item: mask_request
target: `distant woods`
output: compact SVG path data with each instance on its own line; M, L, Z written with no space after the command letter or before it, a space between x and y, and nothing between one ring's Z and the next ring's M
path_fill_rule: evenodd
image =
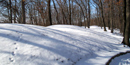
M2 21L6 23L16 23L31 24L45 26L57 24L66 24L73 25L84 26L90 28L90 25L97 25L104 29L104 31L107 31L106 27L111 30L111 33L115 32L114 31L114 29L120 29L120 32L123 33L124 39L123 43L128 45L130 42L129 43L130 33L130 1L128 0L0 0L0 14L5 18L2 18Z

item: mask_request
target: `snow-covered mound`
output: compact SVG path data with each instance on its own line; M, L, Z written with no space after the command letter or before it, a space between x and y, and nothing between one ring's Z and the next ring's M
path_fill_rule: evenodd
M130 65L130 53L129 53L122 55L118 57L114 58L110 64L111 65Z
M47 27L37 26L33 25L15 24L0 24L0 65L105 65L106 62L114 55L120 52L129 50L129 48L124 48L123 45L120 44L122 40L122 37L118 35L113 34L108 31L109 32L105 32L99 27L95 26L91 26L91 29L86 29L82 27L75 26L69 25L55 25Z

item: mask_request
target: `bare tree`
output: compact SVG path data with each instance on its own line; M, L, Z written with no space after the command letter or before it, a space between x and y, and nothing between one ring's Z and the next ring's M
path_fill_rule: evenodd
M103 4L103 0L93 0L94 2L95 3L96 3L99 8L99 9L101 12L102 21L104 26L104 31L108 31L106 29L105 18L104 17Z
M82 6L77 2L79 1L75 0L76 4L80 7L84 20L85 23L85 17L84 12ZM82 19L80 18L81 19L80 23L80 27L82 24ZM80 16L81 18L81 13Z
M65 10L64 12L63 7L60 3L61 3L61 0L60 1L60 2L59 4L58 0L56 0L61 9L62 14L63 16L62 15L63 24L67 24L67 17L65 15Z
M59 24L60 24L59 20L58 16L59 18L58 13L55 2L56 1L52 0L53 2L54 8L56 12L57 16L56 14L56 19L58 23Z

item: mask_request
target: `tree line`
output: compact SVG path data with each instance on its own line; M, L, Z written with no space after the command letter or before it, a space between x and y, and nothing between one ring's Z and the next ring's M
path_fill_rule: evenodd
M111 33L115 32L114 31L114 29L120 29L120 32L123 34L124 38L123 43L129 46L130 46L130 8L130 1L128 0L0 0L0 12L3 17L5 17L5 19L3 21L7 23L17 23L30 24L46 26L50 25L59 24L64 24L73 25L84 26L90 28L90 25L97 25L104 29L104 31L107 31L106 27L111 30Z

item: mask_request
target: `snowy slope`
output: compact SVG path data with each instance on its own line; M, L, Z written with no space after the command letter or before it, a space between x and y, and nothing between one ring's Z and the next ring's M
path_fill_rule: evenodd
M130 65L130 53L126 53L128 54L125 54L121 56L114 58L110 64L111 65Z
M91 29L86 29L82 27L66 25L55 25L47 27L37 26L33 25L15 24L0 24L0 65L105 65L105 64L108 60L110 58L114 55L120 52L130 50L129 48L125 48L119 43L122 41L122 37L118 35L112 34L108 31L109 32L104 32L103 30L96 26L91 26Z

